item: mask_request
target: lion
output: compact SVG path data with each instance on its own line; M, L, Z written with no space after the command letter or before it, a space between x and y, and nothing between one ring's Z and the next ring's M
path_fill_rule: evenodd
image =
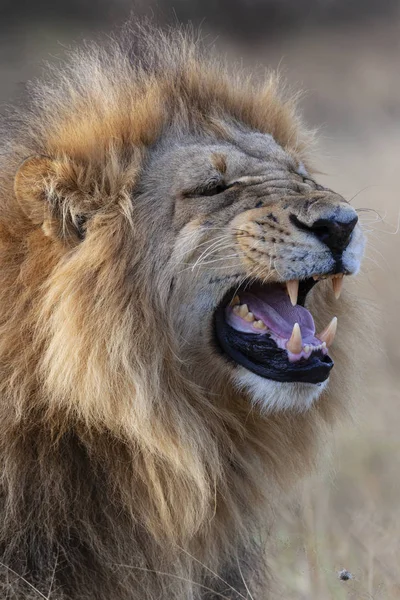
M0 214L1 396L0 411L1 509L0 536L2 597L23 599L92 600L201 600L267 598L271 587L265 546L277 505L295 482L314 466L320 443L338 416L346 414L354 372L358 299L343 282L359 271L365 241L354 208L338 194L318 183L309 157L313 136L302 123L294 98L273 74L264 81L229 66L186 31L161 31L150 26L122 32L104 45L92 44L74 52L66 65L51 69L48 81L31 85L26 106L15 110L3 121Z

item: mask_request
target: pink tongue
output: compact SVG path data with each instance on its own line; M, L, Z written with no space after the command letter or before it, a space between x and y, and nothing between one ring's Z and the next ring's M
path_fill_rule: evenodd
M286 339L290 338L295 322L299 323L302 335L303 342L307 343L308 340L315 339L315 325L311 313L303 307L298 305L292 306L289 297L283 288L277 286L266 292L261 290L255 295L245 292L240 294L240 301L247 304L250 311L254 314L257 319L261 319L272 331L281 337Z

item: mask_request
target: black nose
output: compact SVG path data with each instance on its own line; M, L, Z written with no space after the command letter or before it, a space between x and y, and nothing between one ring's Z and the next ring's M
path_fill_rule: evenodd
M315 236L322 242L335 254L341 254L349 244L352 233L358 221L358 215L354 216L351 220L345 221L342 214L341 218L337 216L332 216L328 218L321 218L309 225L303 222L292 214L290 218L293 223L300 229L306 231Z

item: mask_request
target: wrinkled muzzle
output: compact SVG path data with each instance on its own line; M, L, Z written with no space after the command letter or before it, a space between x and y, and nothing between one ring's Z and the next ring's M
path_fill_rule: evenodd
M323 331L317 332L313 317L305 305L309 292L322 279L331 278L335 299L339 301L345 276L355 274L359 269L364 243L356 211L338 195L326 190L318 190L301 199L289 197L282 199L274 205L244 212L232 221L242 260L248 269L249 277L239 288L229 290L215 314L215 329L218 342L223 351L231 360L262 377L278 381L320 383L328 378L334 363L329 355L329 349L333 343L337 328L337 319L334 314Z

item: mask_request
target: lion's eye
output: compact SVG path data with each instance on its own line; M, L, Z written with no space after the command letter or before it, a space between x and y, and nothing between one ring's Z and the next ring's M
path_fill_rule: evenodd
M191 190L186 191L184 194L185 197L208 197L217 195L227 190L230 186L223 181L219 180L212 180L204 184L203 184Z
M227 185L223 182L219 182L217 183L209 184L207 187L202 189L199 193L199 195L204 196L211 196L219 194L225 191L229 186Z

